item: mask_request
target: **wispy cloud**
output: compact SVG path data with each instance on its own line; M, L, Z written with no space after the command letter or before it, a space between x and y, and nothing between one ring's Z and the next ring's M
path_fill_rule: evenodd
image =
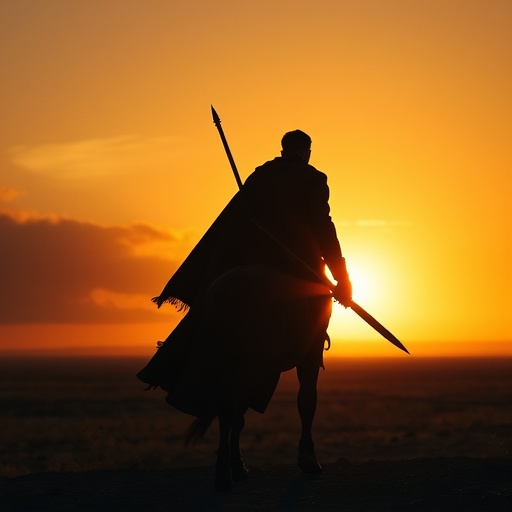
M125 135L110 138L94 139L62 143L35 145L21 145L8 149L7 154L11 162L31 172L49 175L60 178L79 178L121 174L134 171L139 172L150 164L154 166L165 166L180 157L184 152L178 139L170 136L154 137L148 137L132 135Z
M12 201L17 198L20 194L20 191L16 189L8 187L2 186L0 186L0 201L4 202L8 202Z
M126 293L121 293L101 288L97 288L92 290L84 302L91 302L103 308L109 309L128 310L154 310L154 305L148 300L148 296L144 294Z
M355 222L355 227L368 228L384 228L407 227L414 225L411 221L394 221L379 219L360 219Z
M337 221L336 223L338 227L349 228L363 229L386 230L391 230L397 228L405 228L413 226L413 222L411 221L390 220L378 219L357 219L359 220L351 221L347 220Z
M177 267L190 247L186 240L147 225L107 226L56 217L37 217L26 214L16 215L0 211L0 237L3 247L0 253L0 323L57 322L126 322L163 320L149 300L158 294L168 278ZM155 247L165 248L164 253L154 251Z

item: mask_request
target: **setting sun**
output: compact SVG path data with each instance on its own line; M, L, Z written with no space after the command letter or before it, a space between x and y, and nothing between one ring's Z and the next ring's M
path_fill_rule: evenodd
M392 297L389 297L391 290L385 288L382 282L384 276L372 271L372 268L367 264L365 267L364 263L355 262L350 265L349 273L353 290L353 299L361 304L378 305L387 299L392 301Z

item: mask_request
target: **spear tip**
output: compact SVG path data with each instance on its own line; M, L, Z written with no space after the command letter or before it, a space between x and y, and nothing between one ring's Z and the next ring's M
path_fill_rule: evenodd
M218 125L221 121L215 109L214 108L212 104L211 106L211 110L214 124Z

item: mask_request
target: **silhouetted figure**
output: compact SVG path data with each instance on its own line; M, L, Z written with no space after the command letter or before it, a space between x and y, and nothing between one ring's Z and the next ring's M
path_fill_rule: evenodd
M296 367L299 383L297 402L302 427L298 450L298 463L303 472L314 473L323 470L315 455L312 437L312 426L317 404L317 383L319 368L323 366L323 353L332 306L332 293L314 275L324 273L326 264L337 282L336 296L343 304L351 299L351 286L328 204L329 194L326 176L308 164L311 151L311 138L301 130L285 133L282 142L282 155L256 169L223 211L154 301L160 307L165 301L190 310L137 377L152 386L159 386L168 392L167 402L181 411L198 417L187 433L189 442L199 439L214 419L219 417L220 437L216 468L215 487L219 490L231 489L233 480L248 476L239 450L239 438L244 425L244 415L248 406L263 414L275 390L281 373Z

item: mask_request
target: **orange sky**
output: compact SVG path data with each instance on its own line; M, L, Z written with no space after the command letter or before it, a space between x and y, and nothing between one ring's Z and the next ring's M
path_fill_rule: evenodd
M282 133L298 127L313 136L312 164L329 175L332 214L360 304L394 332L415 355L512 354L512 75L512 3L508 0L381 0L206 1L84 0L18 0L0 2L0 237L2 244L0 267L0 351L74 353L153 354L156 340L165 338L179 316L170 307L156 310L151 301L237 188L209 113L212 102L218 111L243 180L257 165L278 155ZM336 306L330 329L336 355L401 355L350 311Z

